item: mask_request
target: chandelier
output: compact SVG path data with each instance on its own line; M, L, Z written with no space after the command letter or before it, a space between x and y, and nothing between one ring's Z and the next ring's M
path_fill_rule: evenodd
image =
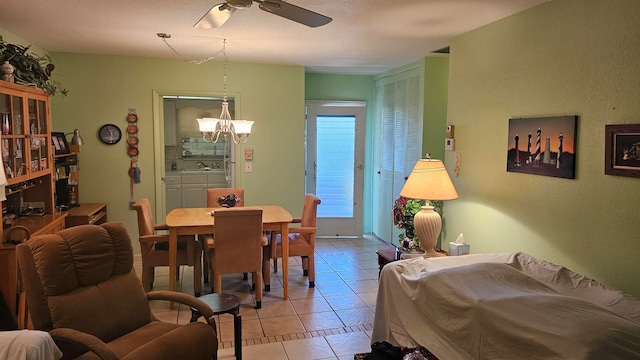
M218 142L221 136L226 142L226 138L230 137L235 144L246 143L252 127L254 121L242 120L232 120L228 108L228 103L226 95L223 97L222 108L220 118L201 118L197 119L199 125L199 129L205 142Z
M170 34L162 33L157 33L157 36L163 40L170 50L173 55L182 60L189 63L200 64L216 58L220 52L223 56L223 71L224 75L223 82L223 98L221 114L219 118L202 118L196 119L199 125L199 129L205 142L211 142L215 143L222 139L225 143L229 137L235 144L246 143L254 121L244 120L233 120L230 115L228 108L227 94L226 84L227 74L226 39L224 39L222 48L217 52L208 58L197 60L188 60L181 56L166 40L172 36Z
M229 112L226 91L227 68L226 45L226 39L224 39L221 51L223 56L223 70L224 74L223 81L223 98L221 114L219 118L201 118L197 119L199 125L199 129L205 142L217 142L222 138L225 142L229 137L235 144L246 143L254 121L244 120L233 120Z

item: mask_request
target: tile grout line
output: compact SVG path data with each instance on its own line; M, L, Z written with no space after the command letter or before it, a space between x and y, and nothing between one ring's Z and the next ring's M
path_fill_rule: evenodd
M358 332L366 332L373 328L373 324L361 324L356 326L348 326L337 328L310 331L308 332L279 335L246 339L242 339L242 347L247 346L260 344L275 343L308 338L329 336L330 335ZM234 347L234 341L220 341L219 346L223 349Z

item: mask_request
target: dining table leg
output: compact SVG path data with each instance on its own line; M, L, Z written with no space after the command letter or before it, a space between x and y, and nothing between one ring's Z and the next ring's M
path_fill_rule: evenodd
M289 252L288 229L289 223L281 223L280 227L281 227L280 231L281 235L282 268L283 274L283 294L284 300L288 300L288 262Z
M170 227L169 230L169 291L175 291L176 287L176 276L175 276L177 269L177 247L178 229L174 227ZM174 303L170 301L170 309L173 310L174 308Z

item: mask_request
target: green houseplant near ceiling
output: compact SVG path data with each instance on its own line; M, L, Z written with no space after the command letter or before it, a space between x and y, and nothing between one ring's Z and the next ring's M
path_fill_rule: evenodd
M49 55L39 56L27 52L31 46L24 46L8 43L0 37L0 64L7 61L14 67L14 71L13 75L16 83L24 85L34 86L52 95L60 92L63 96L68 94L68 90L64 88L60 82L51 78L51 73L55 67L51 62Z

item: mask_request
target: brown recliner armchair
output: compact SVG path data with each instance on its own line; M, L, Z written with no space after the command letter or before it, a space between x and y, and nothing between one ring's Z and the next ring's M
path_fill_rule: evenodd
M48 234L33 237L27 242L17 246L17 254L28 305L34 329L48 331L64 354L64 359L217 359L218 340L213 312L210 307L191 295L168 291L154 291L146 293L133 268L133 253L130 237L122 224L108 223L101 225L83 225L63 230L55 234ZM192 322L184 325L159 321L152 313L149 304L149 300L164 300L176 302L195 308L202 314L206 322Z
M313 194L306 194L304 200L302 216L293 218L292 223L299 223L300 227L293 227L289 228L289 256L301 256L303 272L304 276L308 276L309 287L315 287L315 259L314 255L317 226L317 206L322 202L319 198ZM281 234L272 232L269 246L264 246L263 265L263 271L265 287L266 292L270 290L270 259L273 259L274 265L274 270L277 271L277 258L282 257L281 238Z
M162 230L169 230L165 224L154 224L151 208L149 200L145 198L140 198L133 206L137 213L140 246L141 250L142 266L142 281L145 291L150 291L153 287L153 283L155 275L155 267L162 266L169 266L168 244L169 240L169 235L156 233ZM195 239L194 235L184 235L178 237L177 265L181 265L194 266L194 291L196 296L200 296L202 284L201 280L202 276L202 259L203 245ZM170 274L170 276L178 276L178 274Z

